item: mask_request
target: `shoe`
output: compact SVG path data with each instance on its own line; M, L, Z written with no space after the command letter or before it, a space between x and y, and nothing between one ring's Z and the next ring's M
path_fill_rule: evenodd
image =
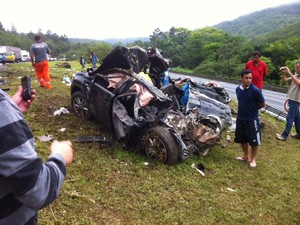
M46 85L45 88L47 89L51 89L53 87L50 85Z
M280 140L281 141L286 141L286 138L285 138L281 135L280 134L276 134L276 139Z
M256 162L251 163L250 161L250 164L249 164L251 168L256 168Z
M291 137L295 138L300 139L300 135L297 133L293 134L291 134Z
M249 160L247 157L246 159L242 157L236 157L235 159L239 161L241 161L248 162Z

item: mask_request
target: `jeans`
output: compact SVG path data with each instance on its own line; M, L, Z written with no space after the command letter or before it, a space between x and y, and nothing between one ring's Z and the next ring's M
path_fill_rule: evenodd
M295 127L297 134L300 134L300 110L299 112L300 103L292 100L289 100L289 109L286 120L286 124L285 129L282 134L283 137L286 138L288 137L293 125L293 123L295 123Z

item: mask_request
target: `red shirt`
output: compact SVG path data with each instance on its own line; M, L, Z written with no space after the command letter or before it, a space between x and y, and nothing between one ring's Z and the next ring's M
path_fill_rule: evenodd
M260 89L262 89L263 85L263 80L266 75L267 75L268 71L268 69L266 63L260 60L258 64L256 66L252 59L245 64L245 69L248 69L252 71L252 83L257 87Z

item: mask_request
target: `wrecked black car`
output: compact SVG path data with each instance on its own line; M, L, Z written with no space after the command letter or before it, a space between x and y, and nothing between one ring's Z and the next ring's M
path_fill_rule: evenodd
M143 150L149 158L159 160L170 165L175 164L186 159L192 154L206 151L218 142L224 126L231 123L231 116L229 107L225 104L206 96L209 101L214 102L223 107L216 115L210 113L201 115L201 102L206 101L202 93L197 93L196 88L189 91L190 98L184 103L180 102L185 93L184 91L178 91L178 87L170 79L170 83L159 88L152 83L148 78L160 78L169 68L169 63L159 53L149 55L150 52L138 47L128 48L118 46L105 57L100 67L95 70L90 70L76 73L71 85L71 106L77 116L87 119L96 118L102 128L112 133L125 149L136 149ZM147 70L150 75L147 78ZM211 106L215 103L207 103Z

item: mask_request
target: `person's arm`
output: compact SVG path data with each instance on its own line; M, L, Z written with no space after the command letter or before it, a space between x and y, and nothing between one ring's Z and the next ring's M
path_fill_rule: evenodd
M265 102L261 102L263 103L258 103L258 109L260 109L264 107L265 107Z
M51 51L49 47L47 45L47 54L51 55Z
M261 91L259 90L260 91L256 92L256 101L258 102L257 104L257 108L260 109L264 107L265 107L266 103L265 105L265 100L263 95Z
M293 75L288 67L283 67L279 70L281 70L281 79L284 84L286 83L290 83L292 79L296 84L300 85L300 81ZM289 74L290 76L288 79L286 76L286 74Z
M290 79L291 80L298 85L300 85L300 80L298 79L297 78L294 74L293 75L288 67L285 67L285 70L282 70L291 77L290 78L286 78L286 80ZM285 74L284 75L285 77Z
M6 95L2 94L0 97L0 122L0 136L2 137L0 140L1 151L0 176L6 179L9 185L1 188L5 188L13 193L16 199L32 209L40 209L48 205L55 200L59 193L65 178L66 172L66 166L72 162L73 158L73 151L71 142L67 141L60 142L54 141L50 147L51 153L47 161L44 163L42 159L37 156L34 147L34 137L29 127L24 120L22 116Z
M267 76L268 72L268 68L266 63L264 61L265 68L263 77L264 75L264 77Z

